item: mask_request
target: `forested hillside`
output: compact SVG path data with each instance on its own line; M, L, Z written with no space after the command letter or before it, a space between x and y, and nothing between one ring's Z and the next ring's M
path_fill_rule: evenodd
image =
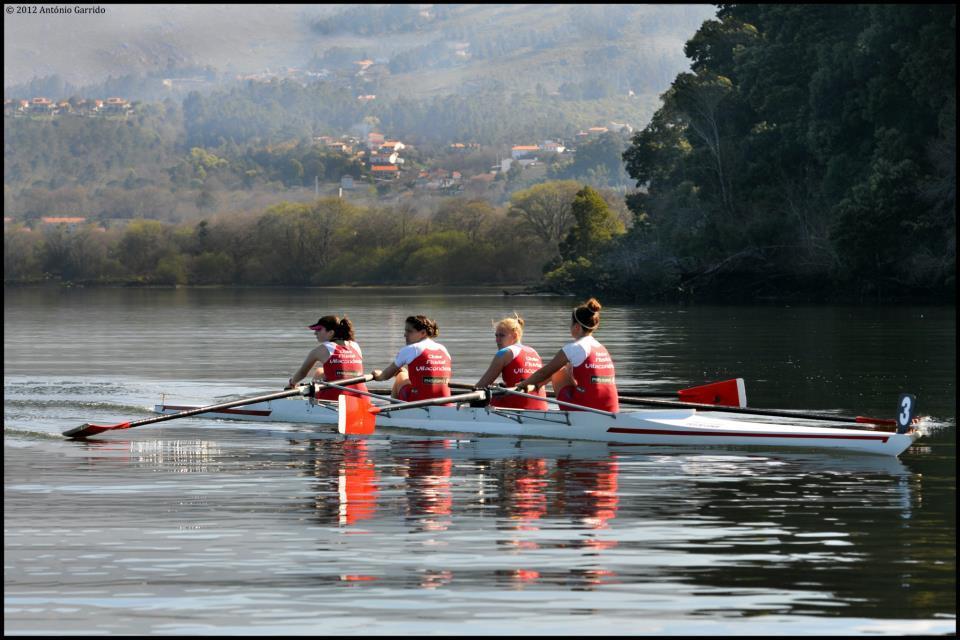
M629 199L638 224L614 246L608 246L582 274L585 291L595 269L609 274L609 289L638 297L705 292L724 299L800 293L812 297L843 296L847 299L873 299L904 295L955 298L956 216L956 55L955 6L946 5L723 5L717 19L707 21L685 47L693 69L676 77L651 123L636 135L624 156L629 174L646 188Z

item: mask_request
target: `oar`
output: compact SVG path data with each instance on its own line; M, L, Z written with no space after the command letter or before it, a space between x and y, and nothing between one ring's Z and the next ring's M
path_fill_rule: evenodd
M673 408L690 408L711 411L777 417L781 417L838 422L897 426L897 420L880 419L862 416L851 417L835 416L788 411L770 410L743 407L739 408L709 404L688 402L678 402L626 396L619 396L620 404L664 407Z
M364 397L341 395L338 400L338 430L341 434L352 435L369 435L374 433L377 414L401 410L419 408L451 403L482 402L488 403L493 395L509 394L541 400L542 397L503 387L489 387L468 393L409 402L386 406L374 406ZM616 417L615 413L554 399L551 402L578 410L596 413L610 417Z
M392 397L392 396L367 392L349 388L332 382L323 382L325 386L349 392L354 395L358 394L363 396L386 401L397 404L405 402L403 401ZM380 371L375 371L373 375L377 375Z
M177 413L139 420L120 423L113 425L96 425L88 423L63 432L64 436L77 439L99 434L108 430L124 429L216 411L298 395L306 396L314 393L317 386L325 386L332 383L319 382L303 384L296 388L274 393L213 405L188 410ZM350 385L369 381L373 379L373 373L360 376L333 381L335 383Z
M399 410L419 408L454 403L489 401L492 395L501 390L481 389L468 393L400 403L386 406L373 406L366 397L360 397L344 394L338 397L338 433L349 435L369 435L374 433L377 414Z
M586 411L596 413L610 417L616 417L616 413L559 400L553 399L549 401L561 406L570 407L580 411ZM502 392L523 397L540 400L544 399L540 396L534 395L509 388L503 388Z
M687 402L745 408L747 406L744 380L739 378L678 390L677 392L630 394L630 398L667 397L676 397L682 402ZM453 382L448 385L454 389L473 389L474 385ZM554 391L547 391L547 397L555 397Z

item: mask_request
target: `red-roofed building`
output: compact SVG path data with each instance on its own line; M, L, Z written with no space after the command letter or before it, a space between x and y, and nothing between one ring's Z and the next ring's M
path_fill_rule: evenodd
M124 113L130 109L131 107L128 101L122 98L116 97L109 97L103 106L103 112L118 114L119 113Z
M393 180L398 178L400 173L399 168L395 165L375 165L371 167L371 171L376 180Z
M44 224L65 224L72 225L81 224L86 221L86 217L66 217L46 216L41 218L41 222Z
M533 156L541 149L536 145L516 145L511 148L511 155L513 159L518 159Z
M30 102L29 109L31 113L51 113L55 108L55 104L50 99L43 97L35 97Z

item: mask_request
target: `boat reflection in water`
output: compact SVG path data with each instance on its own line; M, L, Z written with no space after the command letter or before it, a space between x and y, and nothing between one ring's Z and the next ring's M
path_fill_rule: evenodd
M357 589L373 585L410 589L468 588L494 584L511 589L595 590L614 583L641 598L684 599L699 594L750 600L758 613L864 616L881 609L897 616L914 575L938 576L953 566L930 555L928 541L913 534L917 527L932 531L928 510L919 509L925 478L891 457L789 452L736 453L513 438L435 438L388 436L348 440L334 434L286 434L263 447L231 447L200 439L76 442L79 465L126 466L198 474L189 518L209 517L209 491L247 487L239 499L253 512L276 514L302 535L302 520L319 524L315 564L304 571L305 580L327 580ZM944 599L937 592L925 591L910 597ZM716 599L703 597L701 608Z
M745 580L774 589L783 581L783 571L810 571L804 584L829 591L831 580L817 581L817 575L831 576L868 562L873 545L850 545L856 529L851 516L908 522L920 488L919 479L894 457L842 456L797 452L752 454L644 448L592 443L506 438L404 438L395 436L357 440L313 436L292 442L299 468L309 469L315 488L314 514L325 524L379 534L402 523L418 546L414 553L439 553L450 563L411 568L424 589L492 578L499 584L513 588L560 584L579 589L592 589L605 584L653 582L661 564L690 584L726 590ZM459 539L471 531L486 531L470 544L490 535L492 515L497 546L504 550L497 563L482 567L457 558ZM550 558L572 553L584 559L576 567L553 571Z

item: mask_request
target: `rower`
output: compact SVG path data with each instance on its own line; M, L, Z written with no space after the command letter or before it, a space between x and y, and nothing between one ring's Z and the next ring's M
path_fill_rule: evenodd
M601 305L594 297L573 310L570 333L574 340L563 347L548 364L517 384L517 389L521 390L531 385L539 389L548 381L552 384L558 400L593 408L614 412L619 410L618 394L615 382L614 364L606 348L591 335L599 326Z
M431 319L423 315L406 317L404 336L407 345L398 352L394 362L389 365L373 379L383 381L396 377L391 396L404 401L411 401L445 397L451 395L449 384L452 374L452 360L446 348L432 339L440 334L437 324Z
M542 367L541 358L536 350L521 343L523 332L524 320L515 313L513 317L507 317L495 324L495 338L498 349L487 370L476 384L477 389L491 386L501 375L505 386L513 387ZM544 411L548 409L546 401L510 394L502 394L492 399L489 405L497 407L536 410ZM537 390L536 394L546 399L546 389Z
M362 353L360 347L355 341L355 333L351 321L345 317L341 319L334 315L328 315L321 318L308 328L314 331L320 345L311 350L296 373L288 381L287 389L293 387L317 365L313 380L332 381L363 375ZM343 391L330 387L317 391L316 398L326 400L336 400ZM360 383L352 387L360 391L367 391L366 384Z

